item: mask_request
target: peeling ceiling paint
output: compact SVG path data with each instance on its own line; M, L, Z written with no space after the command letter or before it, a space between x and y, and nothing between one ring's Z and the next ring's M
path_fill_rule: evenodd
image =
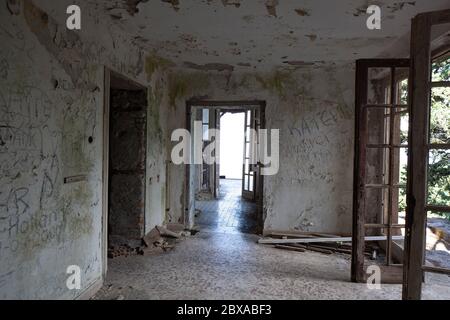
M135 43L147 51L172 61L177 65L186 67L186 62L199 66L226 65L238 68L265 70L281 66L296 66L285 61L336 63L352 61L359 58L390 57L389 51L396 52L393 48L400 45L404 48L410 30L411 20L417 13L450 8L450 0L419 0L413 1L357 0L223 0L81 0L77 2L83 10L94 11L98 18L115 25L133 38ZM365 11L369 4L379 5L382 10L382 30L367 30L366 25L367 15ZM72 0L59 0L57 6L70 5Z

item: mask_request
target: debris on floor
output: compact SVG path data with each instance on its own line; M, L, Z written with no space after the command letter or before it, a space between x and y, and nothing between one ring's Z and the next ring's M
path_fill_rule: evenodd
M435 267L446 268L450 268L450 220L443 218L428 218L427 221L426 244L426 253L425 257L427 264Z
M139 253L140 247L134 248L126 244L122 245L119 245L113 246L108 248L108 258L115 258L121 256L125 256L125 257Z
M90 300L129 300L148 299L152 299L144 290L128 285L129 286L124 286L114 282L115 283L109 283L104 285Z
M120 256L141 255L146 255L159 254L170 251L175 248L177 242L182 240L182 239L196 234L199 230L195 229L185 229L182 224L169 223L166 227L162 226L156 226L142 238L142 244L137 247L132 247L128 244L111 246L108 250L108 258L115 258Z
M280 232L272 232L267 234L265 238L259 240L258 243L265 244L274 245L275 248L285 250L300 252L311 251L329 255L335 253L344 254L350 256L352 252L352 248L351 243L345 243L349 241L349 237L344 237L337 235L322 233L303 232L299 233ZM365 250L365 256L371 259L376 259L380 250L380 248L375 244L367 242Z
M213 195L209 192L205 192L201 191L203 192L198 192L195 196L195 200L198 201L205 201L212 200L214 199Z

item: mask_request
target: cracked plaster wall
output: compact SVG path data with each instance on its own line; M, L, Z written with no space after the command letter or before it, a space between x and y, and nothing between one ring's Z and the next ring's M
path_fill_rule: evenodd
M266 112L267 129L280 129L280 168L277 175L265 177L264 192L264 230L294 230L339 233L351 233L353 174L354 112L354 64L340 66L330 65L322 67L305 67L288 70L280 70L267 73L230 73L177 71L172 74L169 81L170 113L168 125L169 131L185 126L185 100L194 97L215 100L263 100L267 101ZM173 220L193 221L193 217L185 217L183 211L185 170L180 165L171 170L170 180L174 186L170 193L170 214Z
M104 65L151 88L161 87L164 81L160 71L156 70L150 74L145 71L145 53L130 41L130 37L108 24L98 20L95 11L84 14L82 31L72 32L65 30L65 9L54 1L25 1L20 1L18 10L8 11L3 1L0 10L0 124L0 299L32 299L41 298L70 299L76 297L102 277L102 178ZM146 224L147 230L164 221L165 201L165 156L163 151L165 114L161 99L155 104L154 95L149 94L148 130L147 181L147 193ZM81 290L68 290L66 286L68 265L78 265L81 269ZM63 178L78 175L85 176L85 181L66 184Z

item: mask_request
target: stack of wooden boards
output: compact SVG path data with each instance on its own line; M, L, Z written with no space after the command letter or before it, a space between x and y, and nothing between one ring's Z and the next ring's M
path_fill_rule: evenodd
M263 244L274 245L275 248L280 249L301 252L308 250L325 254L339 253L351 255L352 251L351 243L352 239L351 237L345 237L338 235L324 233L304 232L297 232L293 233L285 232L270 232L263 238L259 239L258 243ZM376 243L376 241L386 240L386 236L370 236L365 238L365 241L371 241L371 244L366 243L365 255L370 258L375 258L380 249Z

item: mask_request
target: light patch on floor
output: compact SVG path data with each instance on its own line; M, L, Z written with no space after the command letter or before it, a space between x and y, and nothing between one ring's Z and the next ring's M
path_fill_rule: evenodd
M257 225L257 217L256 204L242 198L242 180L220 179L220 190L219 199L213 199L197 201L195 205L198 212L195 219L196 224L209 230L228 232L233 232L256 233Z

